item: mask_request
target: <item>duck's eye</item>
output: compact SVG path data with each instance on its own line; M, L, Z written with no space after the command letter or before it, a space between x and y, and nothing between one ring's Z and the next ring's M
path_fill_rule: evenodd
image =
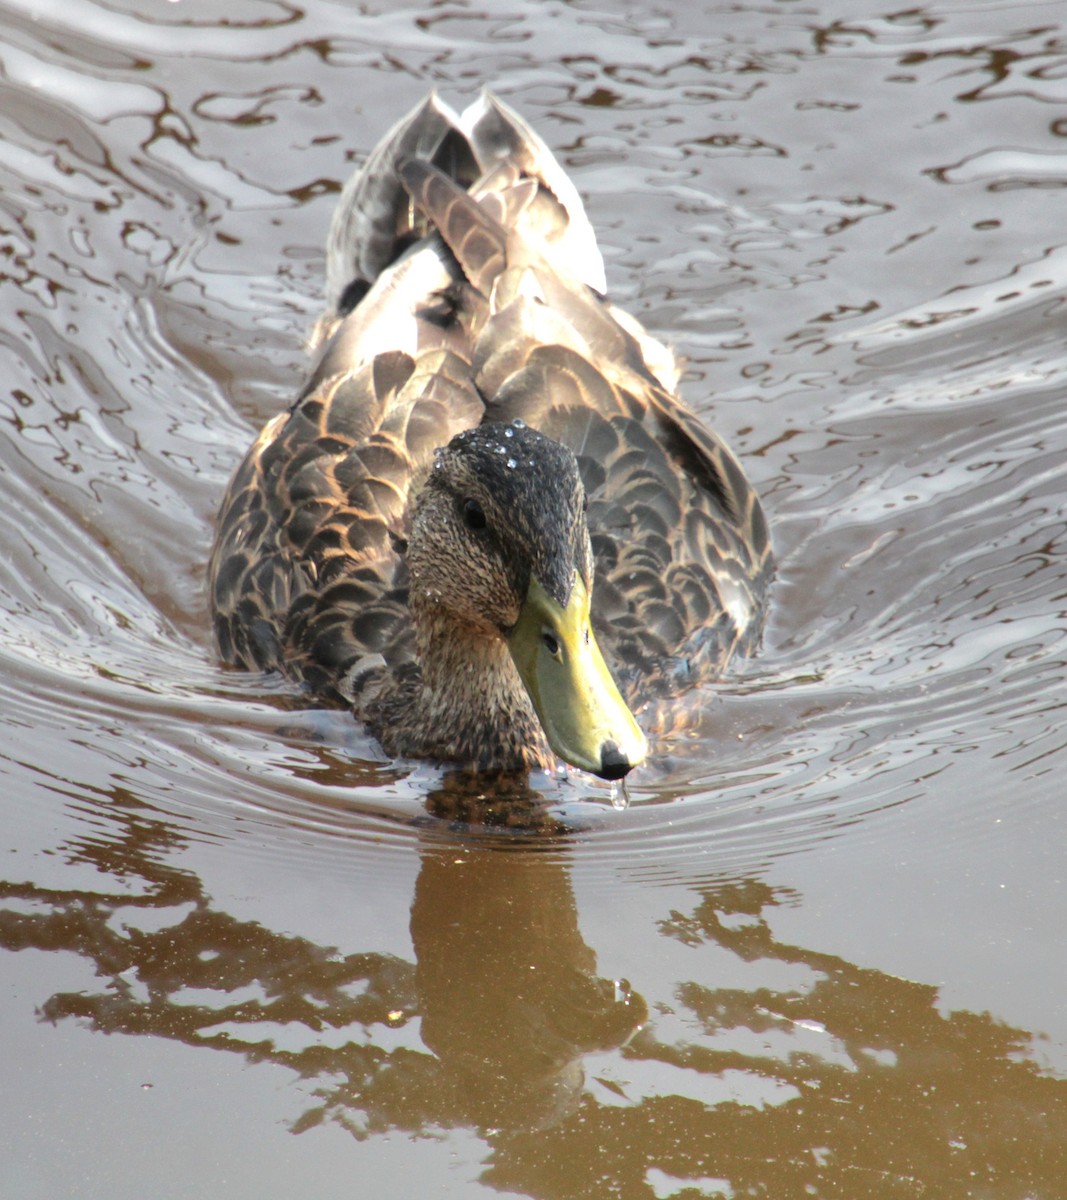
M477 500L470 498L463 503L463 515L465 523L469 529L477 531L486 528L486 518L481 505Z
M551 632L545 631L542 635L542 642L547 651L554 657L558 655L560 651L560 645L558 640Z

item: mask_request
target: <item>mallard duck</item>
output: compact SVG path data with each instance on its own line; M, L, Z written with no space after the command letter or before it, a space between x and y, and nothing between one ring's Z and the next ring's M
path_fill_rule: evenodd
M486 92L459 117L433 94L390 131L345 188L328 239L328 312L317 328L317 364L294 406L267 423L236 472L223 502L209 570L215 633L222 660L243 668L282 670L326 701L348 705L392 757L428 758L479 770L528 770L564 762L609 779L621 778L646 757L648 742L632 710L654 720L663 700L721 672L731 655L758 640L772 567L768 531L758 497L731 451L676 397L676 363L669 350L606 298L602 259L577 192L539 137L501 101Z

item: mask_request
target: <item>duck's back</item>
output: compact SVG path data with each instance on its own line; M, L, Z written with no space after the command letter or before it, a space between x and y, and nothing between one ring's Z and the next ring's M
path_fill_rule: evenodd
M758 638L771 566L769 540L759 501L732 453L675 397L676 367L669 351L604 299L603 264L576 191L545 147L519 118L487 94L458 118L433 96L392 131L346 188L328 239L329 313L319 326L320 359L297 404L267 426L238 470L224 504L211 570L218 642L224 659L248 667L282 667L321 692L351 698L361 673L383 663L403 671L414 655L403 554L410 498L430 468L434 451L460 430L485 421L524 421L570 447L577 456L589 502L588 521L596 558L593 619L608 661L629 700L681 689L721 670L732 652Z

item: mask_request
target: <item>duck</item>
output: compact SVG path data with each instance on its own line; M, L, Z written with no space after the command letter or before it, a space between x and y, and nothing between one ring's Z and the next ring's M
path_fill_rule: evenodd
M389 131L343 188L326 240L326 312L312 332L313 368L293 405L267 422L233 475L221 505L208 571L214 635L222 663L247 670L280 672L304 686L317 703L346 706L392 759L427 759L477 773L551 771L563 764L615 781L643 762L674 705L759 643L773 568L770 534L761 503L735 454L678 396L680 368L671 350L610 299L595 235L575 186L543 141L517 112L486 90L460 114L433 92Z

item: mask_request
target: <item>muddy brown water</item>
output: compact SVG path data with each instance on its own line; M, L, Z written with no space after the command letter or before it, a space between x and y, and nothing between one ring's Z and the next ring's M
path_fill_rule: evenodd
M1064 768L1067 763L1065 480L1067 476L1067 26L1060 3L952 3L902 10L867 2L667 5L519 0L442 4L0 0L0 501L4 518L0 570L0 1196L17 1200L231 1197L798 1197L1053 1200L1067 1195L1067 1047ZM390 764L342 715L315 713L285 683L221 671L211 653L203 580L214 512L228 476L259 424L292 397L306 367L301 342L319 308L325 231L340 183L381 132L434 85L457 104L488 81L533 123L572 173L602 240L613 295L687 356L685 395L737 448L764 497L781 565L763 652L705 694L700 728L634 777L624 810L598 782L537 780L535 800L551 814L534 829L469 830L449 819L451 782L436 768Z

